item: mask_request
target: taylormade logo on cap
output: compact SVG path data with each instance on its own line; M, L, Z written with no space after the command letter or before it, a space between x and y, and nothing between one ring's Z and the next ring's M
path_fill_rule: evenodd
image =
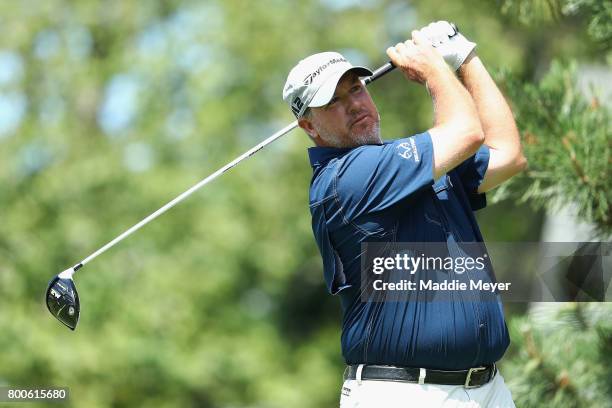
M320 74L322 70L326 69L328 67L332 64L340 62L348 62L347 60L342 57L338 58L334 58L330 60L326 63L325 64L318 67L317 70L309 74L305 77L304 82L305 85L309 85L313 80L316 76Z
M301 118L308 107L318 107L326 105L332 98L339 80L348 70L355 70L359 76L368 76L373 74L369 69L362 67L355 67L340 54L336 52L325 52L312 55L300 61L289 73L283 92L283 98L289 105L296 118Z

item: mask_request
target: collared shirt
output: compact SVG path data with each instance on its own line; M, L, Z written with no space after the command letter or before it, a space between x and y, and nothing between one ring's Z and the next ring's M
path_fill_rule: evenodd
M313 231L322 256L326 286L329 292L340 296L343 310L342 351L347 364L380 364L454 370L489 364L500 360L509 344L509 338L500 301L486 302L363 302L361 298L361 243L366 242L479 242L483 240L473 212L486 206L485 194L476 193L488 166L489 148L483 145L476 154L437 180L433 179L433 147L430 134L426 132L411 137L386 142L381 145L366 145L355 148L312 147L308 151L313 173L310 188L310 207Z

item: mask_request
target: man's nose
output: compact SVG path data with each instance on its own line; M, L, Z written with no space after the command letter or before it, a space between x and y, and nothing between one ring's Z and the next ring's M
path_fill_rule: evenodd
M352 114L361 111L362 107L361 105L361 101L357 97L353 96L349 96L347 99L347 111Z

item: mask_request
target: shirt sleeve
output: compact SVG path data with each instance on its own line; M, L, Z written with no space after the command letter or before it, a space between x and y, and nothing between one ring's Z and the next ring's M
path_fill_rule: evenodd
M462 186L467 196L473 211L475 211L486 207L486 193L478 193L477 190L484 178L488 167L490 155L490 150L488 146L482 145L476 153L458 166L455 170L461 181Z
M383 210L433 184L433 147L430 134L426 132L380 145L371 145L361 146L342 158L338 166L336 178L336 191L345 219L351 220L363 214Z

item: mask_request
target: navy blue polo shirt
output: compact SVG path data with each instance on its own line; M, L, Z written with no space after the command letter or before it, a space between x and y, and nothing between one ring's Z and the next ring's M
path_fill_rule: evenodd
M478 302L473 301L429 302L363 302L360 296L362 242L483 242L473 211L486 207L486 195L476 193L488 166L489 148L483 145L476 154L437 180L433 179L433 148L430 134L426 132L411 137L386 142L380 145L366 145L354 148L313 147L308 150L313 172L310 188L310 204L313 231L322 256L326 286L330 294L339 294L343 310L342 351L346 364L380 364L454 370L489 364L500 360L509 344L509 338L500 301Z

